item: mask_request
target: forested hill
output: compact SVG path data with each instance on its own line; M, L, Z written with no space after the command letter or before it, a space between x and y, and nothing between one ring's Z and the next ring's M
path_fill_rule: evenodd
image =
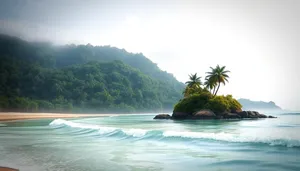
M4 35L0 35L0 110L5 111L26 111L30 112L39 111L64 112L122 112L150 112L171 110L173 106L181 97L184 84L179 82L170 74L161 70L151 61L141 54L136 54L127 52L123 49L107 46L77 45L54 46L49 43L39 43L27 42L17 38Z

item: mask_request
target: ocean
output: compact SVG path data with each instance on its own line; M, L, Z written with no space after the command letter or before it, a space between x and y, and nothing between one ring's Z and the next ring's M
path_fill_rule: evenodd
M281 171L291 170L300 171L300 114L290 114L278 114L276 119L238 120L213 120L191 121L153 120L154 114L144 114L124 115L109 117L65 119L58 119L27 120L12 122L0 122L0 166L17 168L21 171L146 171L228 171L232 170Z

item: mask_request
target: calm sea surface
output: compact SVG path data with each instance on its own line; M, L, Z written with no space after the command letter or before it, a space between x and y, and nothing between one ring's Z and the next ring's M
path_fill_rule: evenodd
M147 115L125 115L110 117L72 119L32 120L4 123L0 123L0 166L5 166L17 168L21 171L119 171L127 170L138 171L200 171L212 170L217 171L240 170L273 171L300 170L300 114L278 114L278 119L268 119L233 121L187 121L153 120L154 114Z

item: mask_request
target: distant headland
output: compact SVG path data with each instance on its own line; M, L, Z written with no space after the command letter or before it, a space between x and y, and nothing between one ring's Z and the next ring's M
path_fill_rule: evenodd
M242 105L244 110L255 110L272 111L282 111L283 109L277 105L272 101L268 102L260 101L253 101L249 99L241 98L239 99L238 100L241 105Z

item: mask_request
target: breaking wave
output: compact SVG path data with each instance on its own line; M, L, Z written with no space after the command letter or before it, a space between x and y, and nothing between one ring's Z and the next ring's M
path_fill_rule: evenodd
M137 140L149 139L163 141L173 140L180 141L185 141L196 140L203 141L207 140L214 141L219 141L237 143L255 143L266 144L274 146L276 145L290 147L300 147L300 140L296 139L282 139L270 138L250 137L222 132L217 133L199 132L192 132L170 131L155 130L133 129L127 129L111 127L105 127L97 125L86 124L78 123L61 119L54 119L49 125L57 129L63 129L66 127L74 129L73 134L80 135L91 134L104 137L112 137L129 138L133 138Z

